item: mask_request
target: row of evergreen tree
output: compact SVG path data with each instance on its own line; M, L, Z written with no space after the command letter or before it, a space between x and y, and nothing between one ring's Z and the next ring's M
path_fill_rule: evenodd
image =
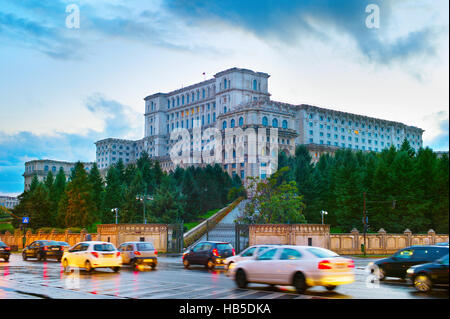
M308 223L321 223L321 210L327 211L325 223L330 224L333 231L348 232L353 228L363 230L363 216L364 192L366 197L366 210L368 218L369 231L375 232L382 228L389 232L402 232L407 228L414 232L425 232L431 229L441 233L448 233L449 225L449 157L445 155L439 158L431 149L427 148L415 152L405 139L400 149L392 147L381 152L356 152L346 149L337 150L334 155L323 154L316 164L311 163L311 156L304 146L298 146L293 157L280 152L278 167L290 167L289 172L285 176L286 180L296 181L299 193L304 195L305 208L304 213Z
M118 223L142 223L144 219L144 204L147 223L163 223L192 222L198 220L199 216L210 210L220 208L244 193L241 179L235 174L232 179L219 165L184 169L179 168L168 174L162 171L159 162L151 160L147 154L143 153L136 163L125 166L122 161L109 167L104 180L96 164L87 172L82 163L77 162L67 181L63 169L55 175L50 171L42 183L34 176L30 188L19 196L20 202L14 209L15 216L30 216L30 228L35 229L46 227L66 228L71 227L86 227L95 232L95 223L115 223L116 214L113 208L118 208ZM16 228L20 221L15 221Z

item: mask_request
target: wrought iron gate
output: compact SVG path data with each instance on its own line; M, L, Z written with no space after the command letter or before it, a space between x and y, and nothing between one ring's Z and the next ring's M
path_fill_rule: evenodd
M183 251L184 242L183 238L184 232L183 225L182 223L180 224L170 224L168 225L167 234L167 253L182 253Z
M234 245L237 254L239 253L248 247L249 243L249 226L248 224L244 224L236 223L235 226L235 247Z

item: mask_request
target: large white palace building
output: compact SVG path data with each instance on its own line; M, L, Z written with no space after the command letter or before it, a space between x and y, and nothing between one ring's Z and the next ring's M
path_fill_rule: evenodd
M202 130L213 127L217 128L225 135L225 128L267 128L267 147L275 142L269 138L270 128L278 128L278 149L293 154L297 144L305 144L315 161L325 152L332 152L338 148L378 152L391 146L399 147L405 138L416 151L423 145L422 139L423 129L401 123L302 104L297 105L278 102L271 100L268 85L269 74L238 68L232 68L218 73L211 79L167 93L156 93L145 97L145 137L138 141L110 138L104 139L96 142L96 162L101 171L121 160L126 164L134 163L144 150L153 158L159 160L163 169L167 171L175 169L169 155L171 148L177 140L170 140L170 133L178 128L187 129L192 136L194 125L200 124ZM243 162L234 162L224 161L220 163L230 174L237 174L242 178L249 176L266 177L267 162L248 163L245 156ZM209 140L200 142L202 149ZM224 139L224 144L236 142L231 141ZM200 145L192 145L192 148L200 148Z

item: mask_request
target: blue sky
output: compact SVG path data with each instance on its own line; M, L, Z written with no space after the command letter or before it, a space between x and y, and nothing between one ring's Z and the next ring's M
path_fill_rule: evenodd
M151 93L169 91L202 80L203 71L210 77L217 72L235 66L270 73L269 88L274 100L297 104L304 103L402 122L425 129L424 144L436 150L448 150L449 117L448 112L449 45L448 1L311 0L295 1L242 0L236 1L191 0L187 1L61 0L0 0L0 185L0 194L17 194L23 191L24 162L31 159L46 158L71 161L93 161L95 157L94 141L108 137L140 139L143 135L143 98ZM365 25L367 5L372 3L380 6L380 29L368 29ZM80 29L70 29L65 26L66 6L75 3L80 9Z

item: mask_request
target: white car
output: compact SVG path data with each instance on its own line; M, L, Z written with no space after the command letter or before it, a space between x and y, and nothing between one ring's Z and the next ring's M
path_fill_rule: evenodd
M265 250L274 246L275 245L266 244L268 245L254 245L247 248L240 253L240 254L226 258L224 262L227 269L233 268L236 264L237 263L246 260L253 259L258 255Z
M122 265L122 258L119 252L113 244L107 242L95 241L88 241L84 242L81 242L72 247L67 251L64 252L61 260L65 271L68 271L69 267L85 268L86 271L89 272L96 268L111 268L114 272L118 272Z
M254 259L242 261L238 263L230 269L230 276L235 280L238 287L245 288L248 283L260 283L272 285L279 285L294 286L298 293L303 293L308 287L317 286L324 286L330 291L335 289L339 285L352 283L354 280L354 264L353 260L341 257L337 254L329 250L317 247L307 246L280 245L266 250L259 255Z

